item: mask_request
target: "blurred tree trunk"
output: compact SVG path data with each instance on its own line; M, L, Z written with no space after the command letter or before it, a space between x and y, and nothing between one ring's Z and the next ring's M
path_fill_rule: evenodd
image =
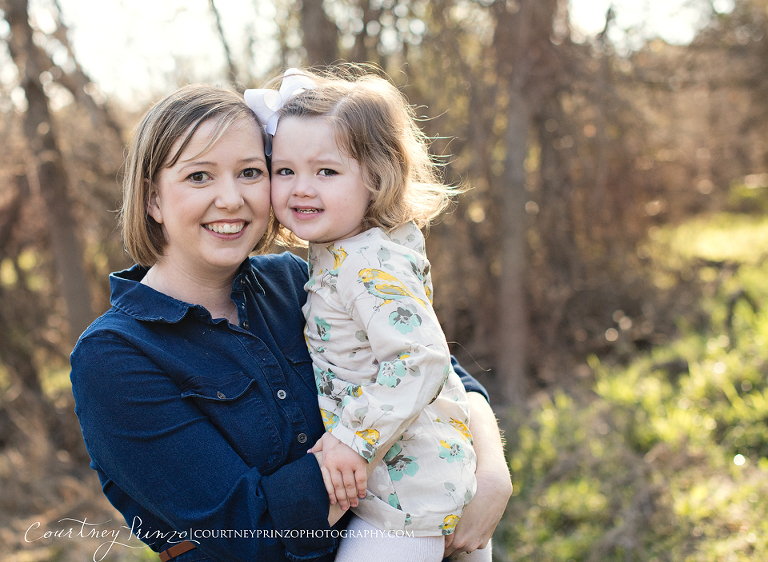
M358 0L358 7L362 12L362 28L360 32L356 34L354 45L347 55L348 60L354 62L369 62L373 61L382 66L382 60L375 47L378 43L379 36L371 36L367 34L368 25L372 22L377 22L382 13L382 6L373 7L370 0Z
M214 0L209 0L209 4L216 23L218 34L224 50L228 68L229 80L235 85L238 81L238 75L236 66L232 58L230 48L225 36L221 21L220 14L217 8Z
M558 6L558 0L520 0L516 2L497 2L493 4L496 21L494 44L498 74L505 85L507 97L505 147L505 158L498 198L500 208L498 231L501 249L501 276L498 293L496 370L500 379L499 383L504 403L516 406L524 406L528 392L526 351L528 340L528 307L526 301L527 256L526 171L525 163L528 152L528 140L532 125L532 119L542 102L542 83L549 78L546 53L552 44L550 40L553 20Z
M307 57L308 66L328 65L338 60L339 56L338 43L338 29L335 23L329 19L323 7L323 0L302 0L301 15L301 24L303 35L303 43Z
M19 327L13 316L11 307L3 307L0 311L0 358L4 364L10 367L9 372L11 376L24 390L29 391L35 396L41 397L43 392L32 355L33 350L27 339L19 336ZM29 187L27 175L14 175L14 182L16 189L13 197L0 216L0 261L7 259L7 246L12 239L14 230L18 228L23 214L23 202L29 198ZM4 287L0 286L0 301L5 303L16 295L7 294Z
M48 215L50 245L55 265L60 277L61 290L67 306L70 339L73 343L93 319L90 293L82 262L83 257L76 233L76 227L67 190L67 178L48 105L48 100L39 77L45 68L43 62L47 57L34 42L32 29L28 19L28 0L6 0L4 4L6 18L11 28L9 47L13 60L18 68L20 84L24 90L28 104L24 117L24 132L33 161L40 193L45 203Z
M528 332L528 308L526 302L526 277L527 253L526 230L527 218L525 210L526 196L526 172L524 164L528 149L528 137L531 120L530 104L523 92L516 88L510 88L509 96L508 120L505 139L506 155L501 182L500 205L501 279L499 284L497 318L497 331L498 335L496 369L502 378L500 386L505 403L517 406L524 404L527 396L526 355Z

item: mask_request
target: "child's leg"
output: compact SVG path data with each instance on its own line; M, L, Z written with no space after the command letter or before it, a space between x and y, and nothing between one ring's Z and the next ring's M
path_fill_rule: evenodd
M386 531L380 530L357 517L353 517L347 528L348 534L341 541L335 562L439 562L443 559L444 541L443 536L431 537L413 537L389 535Z
M492 541L489 541L486 547L482 549L478 549L470 552L455 553L448 558L452 562L491 562L492 556L491 549L492 551Z

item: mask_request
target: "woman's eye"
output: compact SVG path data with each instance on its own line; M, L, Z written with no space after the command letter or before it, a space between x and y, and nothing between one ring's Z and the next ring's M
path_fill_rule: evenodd
M337 172L333 170L329 169L321 169L319 173L322 176L332 176L337 174Z
M188 178L189 179L193 182L197 183L201 183L205 181L211 177L205 172L196 172L189 175Z
M257 178L263 175L263 173L260 169L254 168L248 168L244 170L243 169L242 175L243 177L248 178Z

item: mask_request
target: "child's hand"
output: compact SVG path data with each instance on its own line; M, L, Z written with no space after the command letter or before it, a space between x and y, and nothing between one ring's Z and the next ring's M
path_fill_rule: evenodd
M331 504L338 504L344 510L358 506L358 498L364 498L366 494L367 473L368 462L352 449L338 440L327 431L309 451L313 453L322 452L322 462L321 471Z

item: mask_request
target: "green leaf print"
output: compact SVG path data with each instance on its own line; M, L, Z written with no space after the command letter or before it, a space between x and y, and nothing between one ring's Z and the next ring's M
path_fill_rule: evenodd
M322 341L330 341L330 336L331 324L324 319L320 318L316 316L314 319L316 324L316 328L319 336Z
M377 253L378 258L383 262L385 262L391 259L391 253L385 248L380 248L378 252Z

